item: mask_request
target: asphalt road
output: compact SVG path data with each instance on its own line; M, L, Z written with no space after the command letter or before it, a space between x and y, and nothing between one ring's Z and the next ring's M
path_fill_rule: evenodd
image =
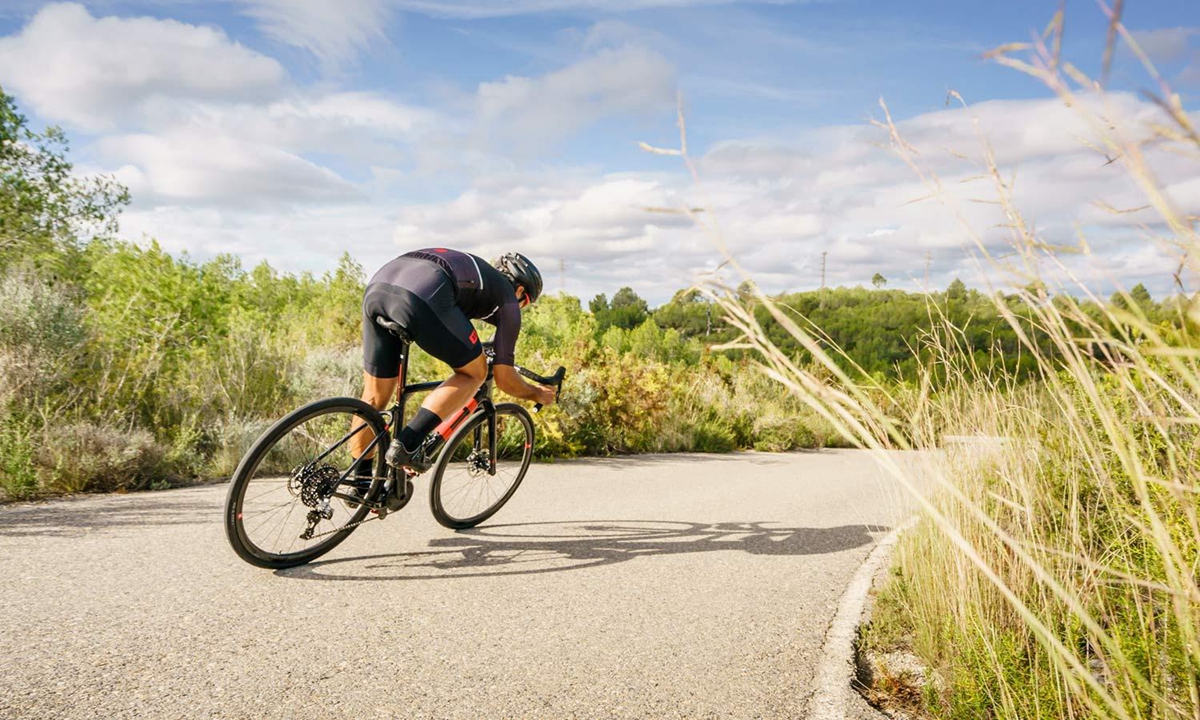
M876 542L900 521L899 493L865 452L826 451L818 453L648 456L535 465L513 500L485 526L456 534L434 523L422 495L399 514L362 526L336 550L308 566L273 573L246 565L227 546L220 520L226 485L0 506L0 718L377 718L682 717L801 718L826 629L848 580Z

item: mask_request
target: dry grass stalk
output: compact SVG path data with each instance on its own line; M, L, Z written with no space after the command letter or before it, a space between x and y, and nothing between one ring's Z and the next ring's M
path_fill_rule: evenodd
M928 521L900 553L905 580L922 591L906 594L925 659L962 676L975 672L974 686L962 683L942 708L954 708L974 689L977 705L996 717L1048 716L1134 718L1200 718L1200 464L1195 447L1200 435L1200 347L1188 327L1199 319L1195 302L1182 308L1175 327L1156 327L1127 292L1121 305L1104 302L1063 262L1063 253L1091 254L1085 239L1069 248L1047 242L1022 215L987 139L973 119L983 154L981 176L990 179L1011 252L995 258L934 170L924 162L881 102L890 146L958 220L991 278L1018 289L1007 298L995 292L995 304L1036 366L1038 382L1029 386L980 367L961 341L963 330L953 326L932 299L930 313L940 321L922 349L943 372L923 374L912 403L902 404L853 365L819 328L806 326L751 283L754 302L799 341L811 362L804 365L772 345L759 320L729 285L714 280L703 288L741 335L728 346L756 351L759 370L782 385L857 446L876 451L884 468L914 497ZM1039 79L1080 116L1098 139L1092 146L1132 177L1168 232L1182 268L1200 270L1194 219L1181 214L1157 181L1146 156L1147 140L1132 140L1104 90L1117 37L1143 61L1160 92L1152 98L1167 119L1152 128L1154 143L1177 142L1184 153L1200 141L1182 105L1122 25L1121 2L1107 12L1111 24L1100 83L1061 59L1062 11L1037 41L999 47L987 57ZM974 454L941 449L938 437L949 431L1007 439L993 452ZM887 450L944 450L927 487ZM727 248L710 204L705 203L706 228L736 275L749 278ZM701 192L703 187L688 152L682 111L680 149L645 149L681 158ZM1048 292L1047 272L1062 278L1055 296Z

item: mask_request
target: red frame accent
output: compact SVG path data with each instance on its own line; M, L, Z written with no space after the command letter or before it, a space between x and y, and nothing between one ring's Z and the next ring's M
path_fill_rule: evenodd
M448 440L450 435L459 424L477 408L479 402L473 397L458 413L443 421L435 430L444 440Z

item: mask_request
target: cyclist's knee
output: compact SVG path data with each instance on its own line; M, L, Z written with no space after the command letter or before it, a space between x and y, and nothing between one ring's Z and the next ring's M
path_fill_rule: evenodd
M399 378L377 378L364 371L364 387L362 400L377 409L384 409L394 393Z
M455 368L455 373L471 381L477 386L483 383L487 376L487 365L485 356L481 355L463 367Z

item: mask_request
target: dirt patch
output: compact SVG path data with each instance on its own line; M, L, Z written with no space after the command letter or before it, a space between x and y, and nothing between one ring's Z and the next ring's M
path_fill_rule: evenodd
M854 687L872 706L891 717L901 720L922 720L931 717L922 711L922 699L931 680L925 667L916 655L906 650L878 653L863 650L856 645L856 674Z
M890 717L900 720L925 720L932 717L923 710L928 693L936 693L940 686L940 680L911 649L911 628L899 618L895 604L884 597L881 607L879 591L882 585L886 584L889 573L885 571L875 577L869 600L857 629L854 644L855 677L853 687L873 707Z

